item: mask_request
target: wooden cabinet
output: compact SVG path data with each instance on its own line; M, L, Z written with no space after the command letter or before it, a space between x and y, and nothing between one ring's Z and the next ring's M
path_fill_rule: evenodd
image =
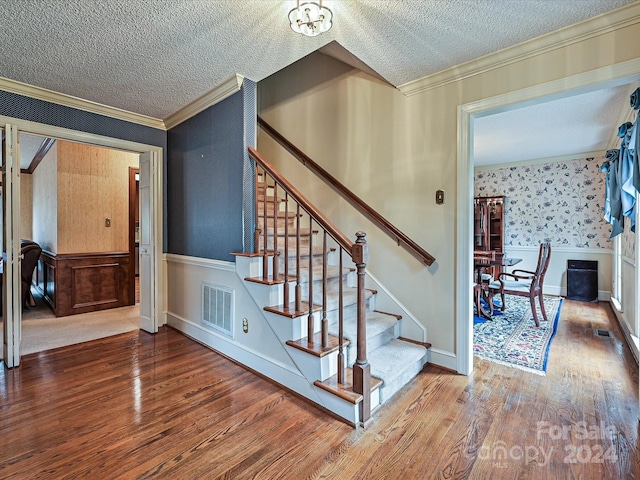
M481 250L485 251L492 250L498 252L504 252L504 196L496 196L492 197L474 197L474 250Z

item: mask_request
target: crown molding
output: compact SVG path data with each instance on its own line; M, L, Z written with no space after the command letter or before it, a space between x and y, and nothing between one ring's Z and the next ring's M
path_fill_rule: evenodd
M207 108L220 102L237 92L241 89L244 78L241 74L236 74L217 87L203 95L170 116L164 119L164 124L167 130L172 128L201 112Z
M534 165L552 163L563 163L574 160L578 160L588 158L594 158L603 157L606 152L604 151L594 151L588 152L550 157L503 163L478 166L474 167L474 171L480 171L493 170L512 167L516 167Z
M487 55L416 80L401 85L397 87L405 96L411 96L518 62L595 37L606 34L640 22L640 1L628 5L597 16L578 23Z
M164 122L160 119L127 111L122 109L105 105L47 89L31 85L6 78L0 76L0 90L48 102L110 117L129 122L163 130L165 129Z

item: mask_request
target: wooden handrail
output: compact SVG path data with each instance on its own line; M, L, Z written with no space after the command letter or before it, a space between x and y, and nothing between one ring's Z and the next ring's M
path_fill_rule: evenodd
M268 134L302 163L313 171L345 198L355 207L361 211L395 240L399 245L401 244L411 253L422 262L429 266L433 264L435 258L409 237L386 219L336 179L269 124L265 120L258 116L257 123Z
M329 220L284 177L270 164L252 147L248 147L249 156L264 168L278 183L288 194L292 198L300 205L300 207L313 217L316 222L343 248L351 254L354 242L343 233Z

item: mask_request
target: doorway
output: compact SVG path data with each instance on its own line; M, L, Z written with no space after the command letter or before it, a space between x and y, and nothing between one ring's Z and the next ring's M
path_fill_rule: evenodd
M511 108L518 104L532 103L553 97L558 98L625 84L636 81L640 72L640 61L636 61L632 69L629 63L616 65L521 90L463 105L458 108L458 162L457 195L458 211L457 222L458 240L456 250L457 265L456 276L457 291L463 293L456 298L456 357L458 373L469 375L473 370L473 314L471 305L472 265L473 244L472 240L473 224L474 167L473 162L473 123L474 119Z
M110 148L117 150L130 152L145 158L151 167L147 169L149 173L149 182L154 187L149 190L154 195L148 200L145 212L141 212L140 221L146 221L148 225L149 261L153 268L146 270L153 276L146 279L145 283L149 291L146 296L147 304L145 308L145 321L140 323L140 327L152 333L157 331L161 309L160 298L164 281L155 274L162 271L158 266L161 260L160 253L162 249L162 218L160 206L162 202L162 190L161 186L162 164L158 160L162 155L162 148L119 139L104 137L57 127L4 117L0 117L0 126L14 126L17 131L35 135L87 145ZM21 322L14 314L6 318L8 324L15 328L20 328ZM20 343L17 339L15 347L19 353ZM19 360L11 365L7 367L18 366Z
M140 229L140 211L139 168L135 167L129 167L129 250L130 260L129 264L134 267L130 269L129 282L130 298L133 299L132 304L139 303L140 294L139 289L139 274L140 270L139 265Z

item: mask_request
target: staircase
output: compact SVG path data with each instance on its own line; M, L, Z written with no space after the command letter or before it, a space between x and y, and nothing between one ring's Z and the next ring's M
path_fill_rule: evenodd
M264 308L266 321L285 345L296 366L316 391L316 403L355 425L366 424L375 408L385 402L420 372L426 362L428 344L400 338L401 316L376 310L376 291L365 287L368 250L364 233L358 232L352 242L313 206L256 151L250 148L250 155L256 162L256 224L253 252L233 252L237 257L236 270L246 283L255 301Z

